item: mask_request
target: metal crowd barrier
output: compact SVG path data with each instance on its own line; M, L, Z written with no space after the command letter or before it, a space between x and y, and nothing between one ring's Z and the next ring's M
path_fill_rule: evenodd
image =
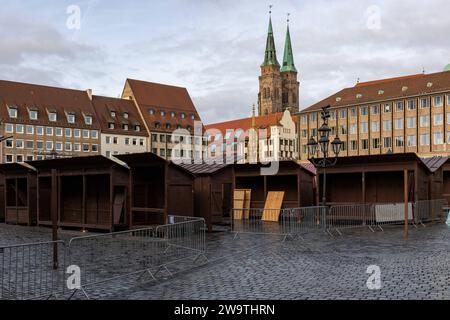
M334 230L341 235L341 229L348 229L365 227L370 229L373 231L372 227L374 218L373 210L373 206L368 204L355 204L353 205L346 205L332 206L329 211L326 217L326 228L327 232L331 235L331 231Z
M60 294L64 294L65 282L65 243L62 241L47 242L0 247L0 300L29 300L56 297ZM58 250L58 257L59 267L55 271L53 257L54 249Z
M302 234L318 230L325 230L324 225L327 207L307 207L303 208L281 209L232 209L232 232L237 238L239 234L259 234L284 236L283 241L289 238L301 237ZM269 221L263 218L269 218Z
M70 264L81 268L81 284L79 289L73 291L71 297L79 290L89 299L87 288L96 286L100 284L124 277L136 275L139 281L144 275L148 275L155 280L158 273L164 270L171 274L167 266L173 263L190 258L194 258L194 263L201 256L205 256L205 221L201 218L190 218L169 216L167 225L157 227L74 238L70 240L68 247L70 260Z
M415 220L416 224L424 225L426 223L438 221L441 222L445 222L446 218L445 210L444 209L447 205L447 201L442 199L440 200L431 200L417 201L414 206Z

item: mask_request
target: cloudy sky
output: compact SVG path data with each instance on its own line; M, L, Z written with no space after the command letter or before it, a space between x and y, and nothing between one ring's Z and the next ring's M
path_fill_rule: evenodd
M386 77L420 73L425 68L427 73L441 71L450 61L449 19L450 1L446 0L370 0L266 0L173 0L155 1L133 0L2 0L0 16L0 79L61 86L82 89L92 88L95 94L119 97L126 77L187 87L205 124L249 116L252 104L257 100L259 67L263 60L268 19L268 5L273 4L273 20L278 59L282 60L286 27L286 12L291 13L291 32L295 58L301 84L301 108L304 108L342 88L354 85L359 77L363 81ZM78 22L78 7L82 18Z

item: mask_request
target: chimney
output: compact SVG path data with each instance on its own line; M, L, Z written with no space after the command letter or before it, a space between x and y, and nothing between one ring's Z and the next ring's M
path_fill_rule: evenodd
M86 92L90 100L92 101L92 93L93 95L92 89L87 89Z

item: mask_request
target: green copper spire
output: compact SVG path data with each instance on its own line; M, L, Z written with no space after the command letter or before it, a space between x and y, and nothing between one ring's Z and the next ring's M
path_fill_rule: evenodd
M294 61L293 51L292 49L290 33L289 26L289 19L288 21L287 32L286 37L284 53L283 65L281 69L281 72L297 72Z
M269 25L267 41L264 61L261 67L273 65L278 67L280 66L278 60L277 62L275 43L274 39L273 32L271 17L270 17L269 21Z

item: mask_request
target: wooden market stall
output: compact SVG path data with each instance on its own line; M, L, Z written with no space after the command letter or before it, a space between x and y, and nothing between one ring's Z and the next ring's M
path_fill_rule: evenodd
M51 225L51 210L52 190L58 196L58 226L63 227L112 231L125 228L129 225L128 207L129 189L128 191L129 170L123 163L103 156L91 156L89 157L80 157L28 162L37 169L37 193L38 221L39 225ZM57 186L52 184L52 174L56 175Z
M129 182L131 195L130 200L130 227L141 225L145 225L162 224L166 223L168 215L189 216L194 216L194 175L181 167L152 153L137 153L139 154L118 155L117 158L127 164L130 168L130 173Z
M0 183L0 201L2 214L1 215L6 223L15 224L32 225L36 224L37 217L36 216L37 211L36 204L36 172L34 168L26 164L14 163L0 165L1 182Z

